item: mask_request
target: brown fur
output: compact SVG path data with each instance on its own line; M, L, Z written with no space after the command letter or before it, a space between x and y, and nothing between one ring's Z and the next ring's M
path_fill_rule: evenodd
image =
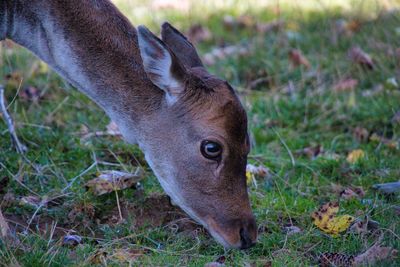
M167 23L162 26L162 41L147 31L136 30L122 14L107 0L1 0L0 5L0 39L10 38L31 50L44 60L71 83L98 103L117 123L128 141L138 143L143 150L149 163L166 191L182 208L210 230L211 234L227 247L247 247L256 241L257 231L247 192L245 173L248 151L247 116L238 98L227 82L209 74L204 67L194 47L182 34ZM152 77L144 66L138 37L142 37L142 31L145 44L151 46L157 41L161 46L155 46L154 54L149 55L151 64L161 62L160 57L170 55L173 63L166 73L180 84L179 88L173 88L178 100L172 104L165 100L166 91L160 90L153 81L163 77ZM209 139L219 142L223 147L220 161L203 158L200 150L201 141ZM72 62L68 67L65 62Z

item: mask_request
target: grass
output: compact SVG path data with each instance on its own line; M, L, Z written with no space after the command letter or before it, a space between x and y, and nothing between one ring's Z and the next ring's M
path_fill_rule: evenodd
M309 215L326 201L339 200L337 187L361 186L366 196L350 200L340 200L341 214L349 214L361 219L366 215L379 223L385 245L400 250L400 230L398 208L400 204L399 195L387 196L377 194L372 188L373 184L400 180L400 150L379 142L361 141L353 134L358 126L399 143L400 125L391 119L400 108L400 90L387 81L393 77L400 83L400 58L394 54L400 43L399 32L400 12L387 10L399 6L399 1L383 1L380 7L376 1L308 1L289 5L289 1L274 2L270 1L230 1L195 5L191 10L155 9L146 1L114 1L136 25L147 24L156 32L161 22L167 20L185 30L193 23L200 23L212 30L213 38L198 45L202 55L221 42L231 44L251 42L253 46L249 55L228 57L209 67L210 71L230 81L238 91L247 109L254 146L248 161L254 164L263 164L270 168L271 176L257 179L257 187L251 185L249 190L255 215L260 228L259 244L247 251L224 250L203 231L157 215L165 206L161 189L138 148L113 137L97 137L83 143L79 134L84 124L91 132L103 130L110 120L94 103L71 87L24 49L16 46L9 47L3 44L0 60L0 82L6 86L9 109L16 122L19 136L30 148L27 157L32 164L27 164L12 148L5 123L0 120L0 179L9 177L9 182L0 189L1 208L13 227L18 224L17 230L25 230L26 223L33 218L30 230L18 234L22 244L18 249L8 247L0 241L0 265L44 266L84 266L93 264L104 265L201 266L224 255L228 266L256 265L293 266L315 265L317 256L326 251L355 255L364 251L376 241L376 235L348 233L333 238L314 227ZM117 202L116 194L95 197L82 186L101 170L110 169L133 171L141 165L147 172L140 188L117 192L123 209L133 212L126 214L126 223L114 224ZM235 16L246 14L257 21L267 22L279 17L286 21L286 28L263 35L248 29L226 30L220 21L226 13ZM23 204L20 198L36 194L41 197L58 196L68 182L92 166L95 157L99 163L81 176L58 202L39 209ZM340 19L361 21L361 28L350 37L341 36L335 44L332 40L332 25ZM351 46L359 46L374 58L375 69L369 71L350 61L347 54ZM300 49L313 67L289 68L288 52L293 48ZM65 229L72 229L83 238L83 243L73 248L60 245ZM353 89L338 92L333 89L340 79L349 78L358 79L358 85ZM315 159L296 153L305 147L323 145L324 153ZM39 88L42 96L37 102L17 94L29 87ZM366 156L354 165L346 162L347 153L355 149L362 149ZM268 83L253 90L247 89L249 82L267 74ZM283 228L291 223L303 230L299 234L287 235ZM378 262L382 266L400 266L398 259Z

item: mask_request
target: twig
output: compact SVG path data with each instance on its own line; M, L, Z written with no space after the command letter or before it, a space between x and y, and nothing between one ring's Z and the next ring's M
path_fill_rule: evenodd
M7 125L11 138L16 150L19 154L23 154L28 151L27 147L20 142L17 135L16 134L14 124L12 119L8 112L5 103L4 92L4 88L1 84L0 87L0 110L2 113L4 117L4 119Z

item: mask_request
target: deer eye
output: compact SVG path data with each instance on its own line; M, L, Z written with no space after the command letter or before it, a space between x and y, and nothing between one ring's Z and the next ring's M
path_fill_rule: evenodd
M222 152L222 148L220 144L216 142L207 140L206 140L201 143L201 152L204 157L208 159L217 159L221 156Z

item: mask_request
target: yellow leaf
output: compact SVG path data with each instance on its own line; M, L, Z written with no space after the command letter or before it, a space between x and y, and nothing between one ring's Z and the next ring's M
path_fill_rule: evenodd
M338 234L347 230L354 220L354 217L347 215L336 216L339 210L339 206L337 202L329 202L320 207L318 211L314 212L311 216L313 219L314 223L318 228L334 237L338 236Z
M356 163L361 159L365 157L365 155L364 151L360 149L357 149L350 152L347 157L347 162L352 163L350 164L354 164Z
M251 184L254 178L254 174L249 171L246 171L246 178L247 184Z

